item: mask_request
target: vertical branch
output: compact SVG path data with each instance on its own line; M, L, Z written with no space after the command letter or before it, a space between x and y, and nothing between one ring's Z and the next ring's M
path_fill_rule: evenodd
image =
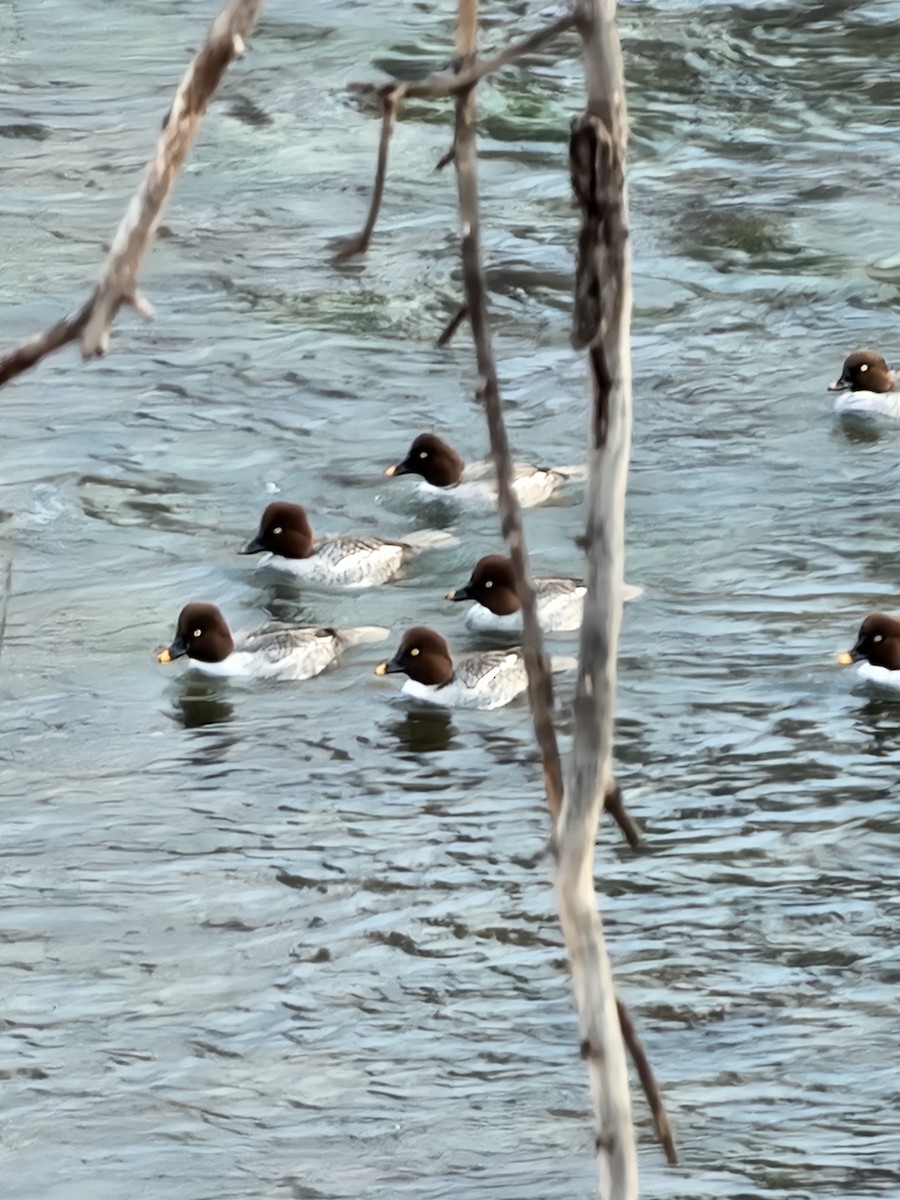
M552 677L543 647L543 636L538 622L520 508L512 486L512 457L505 425L488 320L486 291L481 251L475 120L474 84L457 96L456 115L455 154L462 233L461 253L466 304L474 338L478 369L483 379L483 396L498 487L498 502L503 535L506 540L515 576L523 617L523 653L529 681L529 695L536 738L541 752L545 787L554 824L561 810L563 789L559 751L552 717L553 699ZM459 25L457 32L457 65L461 71L473 63L477 34L477 0L460 0Z
M579 0L588 96L588 113L574 122L569 147L573 187L583 215L578 245L573 343L588 350L590 409L585 548L587 586L580 644L572 767L557 833L557 895L564 927L574 932L570 953L585 1055L588 1060L596 1111L601 1196L616 1200L633 1200L638 1194L637 1162L624 1047L611 970L604 944L593 881L594 842L605 795L611 786L617 650L622 608L625 492L631 441L631 386L630 341L631 290L625 164L627 129L622 58L615 24L616 0Z

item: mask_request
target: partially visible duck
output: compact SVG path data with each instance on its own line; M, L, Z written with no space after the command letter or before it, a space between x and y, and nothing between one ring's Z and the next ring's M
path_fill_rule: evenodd
M395 655L375 668L375 674L403 673L408 677L401 691L407 696L445 707L489 710L504 706L527 689L527 674L521 652L500 650L469 654L453 662L445 639L433 629L421 626L407 630ZM578 665L575 658L555 657L550 660L553 672L573 669Z
M880 686L900 690L900 619L882 612L874 612L866 617L860 625L856 642L851 650L841 653L838 657L838 662L843 665L858 663L858 674L861 679Z
M302 680L319 674L336 661L344 650L351 646L384 640L389 634L387 629L375 626L339 629L292 626L266 627L252 631L232 633L221 611L214 604L192 601L181 610L172 644L157 654L157 661L164 664L186 655L196 669L210 676Z
M467 585L446 594L446 599L454 601L474 600L475 604L466 612L465 625L473 632L492 634L520 634L522 630L521 605L517 594L512 563L508 556L488 555L477 561ZM534 578L536 606L539 623L545 632L564 632L580 629L586 588L580 581L570 578ZM630 600L641 594L641 589L625 584L623 599Z
M900 390L896 373L889 368L883 357L871 350L863 349L852 353L845 359L841 375L827 387L829 391L843 393L835 399L834 410L837 414L850 416L871 417L883 416L900 419Z
M379 585L396 578L410 559L424 550L457 544L458 539L451 534L430 530L415 531L401 540L380 539L366 535L338 534L315 538L305 509L301 505L273 501L263 512L257 533L241 550L241 554L268 553L263 563L313 583L339 587L356 588Z
M494 505L497 495L493 464L486 461L466 465L458 453L445 441L430 432L416 437L403 460L385 470L385 475L392 476L410 474L421 475L420 492L429 497L440 497L476 505ZM542 503L569 480L586 478L585 468L577 466L542 468L527 464L514 464L513 488L522 507L532 507Z

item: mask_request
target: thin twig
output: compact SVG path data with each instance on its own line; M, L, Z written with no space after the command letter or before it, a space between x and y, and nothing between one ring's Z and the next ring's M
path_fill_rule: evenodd
M11 593L12 559L7 560L5 571L3 575L2 590L2 595L0 595L0 653L4 644L9 602Z
M467 304L463 303L448 323L437 340L436 345L437 348L442 348L449 344L462 322L468 317L469 309Z
M646 1099L651 1112L657 1137L664 1150L667 1162L671 1165L678 1165L678 1157L673 1135L658 1083L642 1042L636 1031L628 1010L622 1000L617 996L616 1002L623 1038L638 1075Z
M537 50L563 33L578 27L581 19L576 12L568 12L517 42L512 43L492 58L470 65L456 75L436 74L419 81L402 82L394 81L385 85L364 84L362 90L383 92L399 87L402 99L430 99L448 96L457 96L468 92L480 81L520 58ZM457 65L464 56L458 56Z
M399 89L395 87L381 93L383 108L382 123L376 172L369 212L364 226L360 233L349 239L343 244L334 257L336 263L366 251L376 224L382 201L388 164L390 141L395 127L397 114L401 99Z
M614 779L606 794L604 806L613 818L632 849L637 849L641 841L641 835L640 828L627 811L620 787Z
M435 166L435 171L439 172L455 161L456 151L455 140L446 152L438 161Z
M162 127L153 156L117 230L99 282L90 299L77 312L0 357L0 386L75 338L80 339L84 359L104 354L109 346L112 325L122 304L129 305L145 319L152 318L152 308L137 289L137 272L163 214L177 178L209 102L230 63L242 54L257 19L264 0L229 0L212 25L206 41L187 68Z

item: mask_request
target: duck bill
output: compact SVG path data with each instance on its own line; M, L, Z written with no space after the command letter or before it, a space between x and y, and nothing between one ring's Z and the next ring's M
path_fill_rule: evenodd
M162 663L169 663L177 659L186 655L187 651L179 634L177 634L172 644L168 648L164 649L157 654L157 662Z
M252 555L264 552L266 548L261 540L258 533L239 550L239 554L244 555Z
M468 584L463 587L447 593L445 598L450 601L462 601L474 599Z
M385 471L385 475L389 477L404 475L410 473L410 469L405 461L404 461L388 467Z
M842 376L828 385L826 389L830 392L837 392L851 389L851 383L849 379L842 375Z
M840 653L837 657L837 661L840 665L847 666L862 660L864 656L855 646L851 650Z
M382 662L377 665L374 670L375 674L381 676L393 673L403 673L403 669L399 664L396 657Z

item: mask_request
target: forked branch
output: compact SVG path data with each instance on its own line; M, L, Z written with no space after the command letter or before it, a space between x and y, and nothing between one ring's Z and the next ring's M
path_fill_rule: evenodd
M0 387L63 345L80 338L83 358L101 355L108 349L112 325L122 304L132 306L144 319L152 319L152 308L136 287L138 269L162 217L177 178L210 101L230 63L242 54L255 25L264 0L229 0L212 25L206 41L188 67L165 118L153 156L117 230L97 287L87 301L74 313L0 357Z
M394 81L383 85L368 84L358 85L358 90L366 93L377 92L383 103L382 125L375 177L369 211L363 229L344 243L335 255L335 261L341 261L367 250L376 224L384 192L389 146L399 108L406 99L415 98L435 99L450 96L467 97L478 82L525 55L532 53L561 34L577 26L579 19L575 12L567 12L556 20L518 41L512 43L492 58L477 64L472 56L457 52L456 71L453 75L436 74L417 82ZM438 168L447 165L455 156L455 146L438 162Z

